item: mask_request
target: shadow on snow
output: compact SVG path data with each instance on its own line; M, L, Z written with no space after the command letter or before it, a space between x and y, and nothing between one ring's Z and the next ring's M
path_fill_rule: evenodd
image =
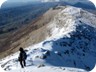
M54 40L50 41L47 41L43 43L43 46L46 46L46 44L51 42L53 43L52 46L52 51L48 51L50 52L46 54L48 54L46 58L45 57L46 62L52 65L57 66L66 67L70 67L84 69L88 71L92 70L94 68L96 61L96 30L95 28L85 24L81 25L80 25L76 27L76 31L71 32L73 33L69 33L70 35L70 37L66 37L66 36L62 38L55 41Z

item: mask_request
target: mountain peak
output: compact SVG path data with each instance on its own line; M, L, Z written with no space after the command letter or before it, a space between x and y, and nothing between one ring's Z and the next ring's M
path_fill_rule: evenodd
M54 27L53 32L55 28L59 30L59 29L62 30L62 31L64 34L68 32L74 31L76 28L76 26L84 24L87 24L93 27L96 27L96 23L95 19L96 19L95 15L88 12L80 8L70 6L67 6L63 7L57 7L62 9L64 9L55 16L53 21L50 23L52 23L51 27L53 24L53 28L52 26L53 29ZM58 33L56 32L55 31L56 34L55 35Z
M50 69L51 71L49 72L54 72L55 68L57 71L58 72L69 72L73 71L76 72L80 71L85 72L92 70L95 66L96 62L96 21L96 17L95 15L88 12L80 8L78 8L70 6L66 6L62 7L63 6L59 6L55 8L52 8L54 12L55 11L60 10L59 13L56 14L53 19L50 20L44 27L46 26L47 27L42 30L48 32L46 33L51 35L47 36L45 40L33 46L33 45L27 48L27 51L28 57L26 61L27 61L27 67L24 69L26 70L25 72L31 71L36 72L41 71L45 71ZM18 72L22 69L19 68L20 66L20 64L18 68L17 68L18 64L18 51L17 53L4 59L1 61L0 62L1 66L7 71L11 72L15 71Z

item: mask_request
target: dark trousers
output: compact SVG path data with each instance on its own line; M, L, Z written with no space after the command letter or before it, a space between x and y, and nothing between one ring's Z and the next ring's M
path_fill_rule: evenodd
M20 64L23 69L26 65L26 61L25 60L21 60L20 63Z

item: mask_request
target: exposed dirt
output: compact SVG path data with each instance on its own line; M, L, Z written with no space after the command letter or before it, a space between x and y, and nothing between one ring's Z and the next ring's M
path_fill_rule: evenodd
M20 27L20 29L16 31L9 34L6 34L2 36L0 36L0 58L2 58L15 52L18 51L19 47L24 47L24 48L29 46L33 44L35 44L43 40L47 37L50 36L50 35L47 29L46 28L46 27L48 24L54 17L57 13L61 11L61 9L51 9L46 12L46 13L39 17L35 20L29 24L27 24L24 26Z

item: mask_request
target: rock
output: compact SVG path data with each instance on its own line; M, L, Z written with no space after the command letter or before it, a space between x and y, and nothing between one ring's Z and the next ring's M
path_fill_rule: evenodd
M39 66L38 64L38 68L46 66L44 64L40 64Z

